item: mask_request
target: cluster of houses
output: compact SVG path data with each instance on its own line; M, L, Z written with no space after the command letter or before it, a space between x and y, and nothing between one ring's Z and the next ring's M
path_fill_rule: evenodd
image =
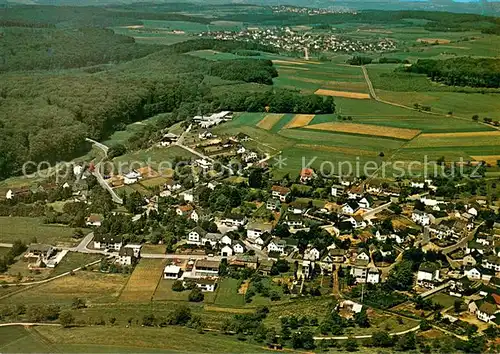
M193 121L198 124L199 127L203 129L207 129L218 125L225 122L232 120L233 116L232 111L220 111L222 112L215 113L208 115L198 115L193 117Z

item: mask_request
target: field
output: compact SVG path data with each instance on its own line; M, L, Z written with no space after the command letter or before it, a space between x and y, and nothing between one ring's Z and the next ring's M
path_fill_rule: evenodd
M341 97L355 99L370 99L370 95L368 94L351 92L345 91L340 91L323 89L319 89L315 91L316 96L317 95L328 96Z
M244 295L238 294L238 286L239 280L232 278L224 278L219 284L215 299L215 304L223 306L234 307L243 306L245 303Z
M152 300L159 281L162 276L166 261L161 259L142 259L135 268L120 296L120 302L147 302Z
M295 115L293 119L284 126L285 129L288 129L301 127L306 126L313 120L315 116L314 115L298 114L299 115Z
M72 275L65 276L11 296L0 301L3 304L51 304L66 305L71 303L76 296L85 299L88 304L97 303L104 303L116 301L128 277L121 274L105 274L88 271L80 271Z
M194 352L199 352L201 347L206 352L218 353L223 352L247 352L251 353L264 352L265 348L254 344L238 341L233 337L215 334L201 334L194 330L183 327L172 326L161 328L146 328L138 326L127 328L123 325L103 327L99 326L89 327L76 327L69 329L65 329L58 327L37 327L31 328L17 327L6 327L0 328L0 349L4 352L27 352L106 353L114 353L118 352L127 353Z
M9 243L19 240L27 244L31 244L36 236L36 242L41 243L47 243L56 246L74 246L78 241L72 238L74 231L74 229L64 226L48 224L43 224L42 218L16 217L0 217L0 242Z
M445 293L439 293L429 298L435 303L441 304L444 308L445 309L450 307L454 305L454 303L457 298L449 295Z
M273 127L283 116L282 114L267 114L257 125L259 128L267 130L271 130Z
M309 129L347 133L364 135L368 135L393 138L406 140L410 140L421 132L417 130L398 128L392 128L366 124L338 123L319 123L321 124L311 125L307 127Z

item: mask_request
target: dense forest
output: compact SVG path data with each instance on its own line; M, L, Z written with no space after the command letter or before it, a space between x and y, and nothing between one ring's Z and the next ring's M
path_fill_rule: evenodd
M415 64L403 68L403 71L421 74L426 74L431 80L452 86L466 86L475 87L500 88L500 59L486 58L479 58L461 57L443 60L423 59L419 59Z
M0 88L0 179L19 172L24 161L58 161L72 158L88 149L85 137L101 140L126 124L161 113L172 112L174 120L187 119L201 112L216 111L220 109L258 111L270 110L280 112L314 113L318 112L331 113L335 108L332 99L285 90L276 90L272 85L272 78L277 75L271 61L256 59L236 59L220 63L180 53L207 47L211 42L219 47L225 44L228 50L234 49L238 44L200 39L167 48L144 57L115 65L100 65L80 70L49 72L8 72L1 75ZM75 53L85 54L85 47ZM21 67L27 67L21 60L17 63ZM31 60L27 52L26 63ZM38 53L36 46L32 53Z

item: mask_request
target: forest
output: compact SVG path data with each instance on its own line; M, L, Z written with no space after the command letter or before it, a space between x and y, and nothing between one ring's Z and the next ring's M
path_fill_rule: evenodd
M19 173L25 161L59 161L75 158L89 149L84 140L87 136L101 141L124 125L162 113L171 112L176 120L189 119L201 110L208 112L223 109L249 111L265 111L267 105L271 111L280 112L314 113L318 112L331 113L335 108L333 100L282 89L277 90L270 84L277 73L271 61L255 59L239 59L227 61L223 65L233 70L222 70L222 64L204 59L178 53L207 47L211 43L219 47L226 45L229 51L235 49L238 44L200 39L164 49L140 58L114 65L99 65L79 70L35 72L21 71L10 71L2 74L0 84L0 179ZM31 54L27 51L24 61L18 60L19 67L27 67ZM95 45L96 54L100 50L105 53L108 49ZM38 55L38 48L32 47L32 55ZM84 47L74 53L85 55ZM134 43L130 43L129 49L134 51ZM64 64L64 55L60 64ZM82 59L80 63L88 63Z
M443 60L419 59L415 64L400 69L408 72L422 74L426 74L431 80L452 86L466 86L475 87L500 88L500 59L488 58L480 58L460 57Z

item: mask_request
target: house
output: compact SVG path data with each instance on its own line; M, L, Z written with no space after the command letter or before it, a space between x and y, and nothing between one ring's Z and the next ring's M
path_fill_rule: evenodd
M201 245L202 243L202 239L206 237L207 233L207 232L200 227L196 226L193 230L190 231L188 235L187 242L189 244L197 245Z
M220 251L220 255L223 257L229 257L233 255L233 250L230 245L224 245L221 249Z
M133 251L133 254L135 258L140 258L141 248L142 250L142 245L140 244L128 244L123 247L130 249L134 250Z
M253 222L248 224L246 228L247 230L247 236L251 241L262 235L264 233L270 233L272 230L272 224L268 223L257 223Z
M164 269L163 274L163 278L166 279L177 279L180 277L181 273L181 269L179 266L171 265L167 265Z
M205 246L208 242L211 246L211 247L215 247L217 244L221 243L221 241L223 237L223 235L219 233L206 233L201 239L201 245Z
M243 226L246 224L247 220L245 216L244 215L236 214L227 214L222 220L221 218L221 223L225 224L227 226L231 226L238 227Z
M232 240L229 236L225 235L223 235L219 242L224 245L230 245L232 244Z
M469 242L468 243L465 250L466 254L473 253L471 252L476 252L482 255L484 255L488 247L484 245L473 240Z
M51 245L41 244L30 244L24 256L24 258L29 259L35 259L44 263L48 263L47 262L52 255L56 253L56 251Z
M120 249L116 262L117 263L123 266L129 266L135 263L136 261L135 253L133 248L128 248L125 246Z
M197 223L199 220L199 215L197 211L196 210L192 210L190 214L189 213L189 218L195 222Z
M412 213L412 220L416 223L423 226L429 225L431 220L430 215L422 211L418 210L414 210Z
M494 323L497 321L495 321L498 315L499 317L500 311L495 304L492 304L488 302L483 302L478 308L476 314L477 318L481 321L488 323Z
M101 226L102 222L102 219L101 215L97 214L91 214L86 218L85 225L91 227L97 227Z
M494 241L494 235L485 233L480 233L476 238L476 242L481 244L485 246L493 245Z
M281 209L281 203L279 199L273 198L269 198L266 202L266 209L273 211L277 211Z
M237 241L234 242L233 246L233 250L235 254L241 254L245 252L246 251L246 247L245 246L242 242L237 240Z
M259 258L256 256L242 255L238 255L230 260L229 261L229 266L233 267L234 268L247 268L255 270L258 268L259 264Z
M366 251L361 251L356 257L356 261L368 262L370 261L370 257Z
M472 314L477 314L478 307L478 303L474 301L470 301L468 305L468 311Z
M185 287L189 287L190 283L195 285L203 292L214 292L216 288L217 284L217 280L215 279L199 278L184 278L183 281L183 286Z
M204 170L208 170L212 165L212 163L204 159L197 159L195 162L197 166Z
M302 217L299 215L292 214L287 214L285 217L285 221L283 222L289 226L289 227L294 228L300 228L304 227L304 223Z
M451 296L460 297L467 294L471 288L472 284L468 277L465 276L459 279L450 280L450 284L449 293Z
M322 269L330 272L333 271L333 263L344 263L346 259L345 256L346 251L341 249L327 249L324 253L321 258L320 265Z
M192 205L188 204L184 205L181 205L176 208L176 214L180 216L187 216L191 214L194 209Z
M356 229L358 229L366 227L367 224L366 223L361 215L356 215L354 216L350 216L350 217L343 220L343 221L351 223L353 228Z
M480 280L482 275L479 267L467 266L464 269L464 276L465 276L469 279L476 280Z
M121 249L122 245L122 237L120 236L114 236L107 234L103 235L95 235L93 240L95 249L109 249L113 250L118 251Z
M368 269L366 267L354 266L353 266L350 271L351 277L352 275L355 279L355 282L358 283L364 283L366 282Z
M304 259L307 259L313 261L318 260L320 257L320 253L318 249L313 247L314 248L307 249L304 254Z
M184 201L187 202L193 203L194 201L194 196L193 192L189 191L186 191L181 194Z
M481 254L479 254L476 252L472 253L471 253L464 256L462 260L462 265L465 266L474 266L477 264L477 260L475 259Z
M272 238L271 234L269 233L265 233L261 235L252 240L250 240L254 245L257 248L262 250L269 242Z
M371 198L369 197L362 197L358 202L359 207L364 209L368 209L370 208Z
M141 180L141 174L136 171L130 171L130 172L124 175L124 184L128 185L132 184L137 183L140 178Z
M440 267L438 263L430 262L425 262L420 265L417 275L417 284L420 286L432 289L441 281L440 276Z
M491 255L483 259L482 264L483 267L487 269L493 270L496 272L500 272L500 257L499 257L496 255Z
M170 145L178 140L178 136L175 134L169 132L169 133L164 134L160 141L160 145L165 147Z
M300 173L300 182L304 184L308 183L310 181L315 178L315 173L313 169L309 168L303 168Z
M380 282L380 272L378 268L374 267L370 267L368 270L367 275L366 283L376 284Z
M288 204L288 211L294 214L303 214L307 211L308 207L308 205L303 203L294 201Z
M287 197L290 193L290 189L289 188L277 185L273 185L271 189L273 198L277 198L278 199L282 202L285 202Z
M345 300L340 302L337 308L341 316L347 319L351 319L354 318L355 314L360 313L362 310L363 305L350 300Z
M6 199L9 200L13 199L14 195L14 192L10 189L9 189L6 194Z
M280 255L284 255L286 254L285 249L286 245L286 241L278 238L274 238L269 240L269 242L266 247L268 253L273 252L279 253Z
M195 261L192 272L195 277L216 277L218 276L220 261L201 259L199 259Z
M346 187L340 184L333 184L331 187L331 195L335 197L339 197L340 196L344 193Z
M355 212L359 210L359 205L356 201L352 200L351 200L346 203L342 205L342 209L341 210L343 214L347 215L351 215L355 213Z

